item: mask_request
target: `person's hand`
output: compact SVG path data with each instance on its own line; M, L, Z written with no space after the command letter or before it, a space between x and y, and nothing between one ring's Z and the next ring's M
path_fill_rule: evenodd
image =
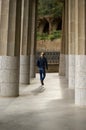
M48 68L45 69L48 71Z

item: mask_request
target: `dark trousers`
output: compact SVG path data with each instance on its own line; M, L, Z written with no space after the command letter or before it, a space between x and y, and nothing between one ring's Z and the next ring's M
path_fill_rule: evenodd
M40 79L42 82L45 78L46 74L45 69L41 68L39 70L40 75Z

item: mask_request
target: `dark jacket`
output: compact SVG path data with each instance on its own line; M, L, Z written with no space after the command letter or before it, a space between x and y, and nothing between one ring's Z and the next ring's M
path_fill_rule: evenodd
M48 69L48 65L46 57L41 57L37 60L37 64L38 68L41 68L46 69L44 68Z

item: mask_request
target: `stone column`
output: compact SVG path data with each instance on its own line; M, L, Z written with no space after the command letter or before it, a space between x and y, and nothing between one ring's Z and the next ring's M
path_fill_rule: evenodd
M68 82L68 0L65 0L64 3L63 16L63 26L62 31L63 29L62 43L61 48L60 61L60 70L59 71L60 75L66 76L65 77L67 80Z
M61 76L65 76L65 4L64 2L63 9L62 22L62 35L61 48L60 57L59 70L59 75Z
M68 13L69 11L68 24L68 32L69 36L68 41L68 47L69 61L68 59L69 63L69 74L68 81L69 85L68 83L70 89L71 88L75 88L75 0L69 0L68 5L69 9Z
M0 0L0 21L1 19L1 10L2 0Z
M69 6L68 8L68 0L65 0L65 26L64 24L65 28L65 76L68 83L69 71L69 61L68 48L68 34L69 36L68 31L68 17L69 15L68 12L69 14L68 10Z
M28 55L28 43L29 45L28 38L28 34L29 26L28 28L29 22L29 0L23 0L22 3L22 24L21 29L22 27L22 31L21 35L22 33L21 38L21 48L20 63L20 83L29 84L30 82L30 55Z
M76 44L77 47L76 52L77 56L76 54L76 75L75 82L76 80L75 87L75 104L81 106L86 106L86 0L78 0L77 4L78 10L78 42Z
M33 78L35 77L35 61L36 47L36 17L37 13L36 15L37 9L37 0L32 0L34 1L30 1L32 2L31 15L31 22L32 20L31 24L32 22L31 27L31 47L30 60L30 77Z
M15 97L19 95L19 57L20 51L19 53L20 47L20 32L21 18L20 20L21 14L21 0L5 0L7 1L2 0L1 10L1 14L0 31L0 79L1 95L4 96L10 96Z

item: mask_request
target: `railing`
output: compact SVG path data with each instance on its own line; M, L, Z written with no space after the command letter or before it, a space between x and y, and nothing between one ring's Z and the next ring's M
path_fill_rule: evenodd
M48 62L48 64L59 64L59 62L60 52L45 52L46 57ZM37 52L36 55L36 60L39 58L40 54L40 52Z

